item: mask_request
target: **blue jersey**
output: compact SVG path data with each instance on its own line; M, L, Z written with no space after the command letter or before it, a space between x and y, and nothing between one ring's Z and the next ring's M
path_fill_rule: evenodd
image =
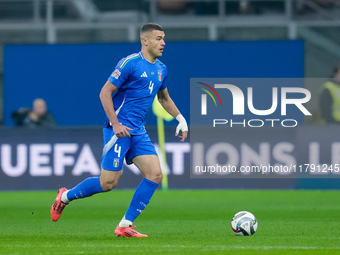
M108 80L118 88L118 91L112 95L115 110L119 121L122 124L133 129L134 130L128 132L133 135L138 135L146 132L144 128L146 115L151 106L158 91L166 88L167 69L165 65L157 59L155 63L148 62L143 56L141 52L139 52L122 59L118 64ZM111 126L110 125L109 119L106 117L105 127Z

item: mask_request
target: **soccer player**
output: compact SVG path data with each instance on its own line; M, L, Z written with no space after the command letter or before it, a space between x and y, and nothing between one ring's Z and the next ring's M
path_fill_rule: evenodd
M124 157L128 165L134 163L139 169L144 177L135 192L129 207L114 232L117 236L132 237L147 237L147 235L139 233L134 229L133 222L145 208L148 204L162 178L162 173L158 157L153 144L144 128L146 113L151 106L155 96L158 95L158 100L165 110L179 121L175 135L179 136L181 143L187 138L188 128L186 121L179 111L169 95L166 82L167 76L167 67L156 58L163 56L162 55L165 44L164 39L164 30L160 25L153 23L147 23L140 29L141 51L124 58L120 61L100 92L100 99L106 114L106 121L103 129L104 147L101 162L101 177L90 177L71 189L61 188L51 208L51 217L53 221L57 221L66 205L72 200L89 197L95 194L112 190L117 184L121 175ZM183 131L180 137L178 131Z

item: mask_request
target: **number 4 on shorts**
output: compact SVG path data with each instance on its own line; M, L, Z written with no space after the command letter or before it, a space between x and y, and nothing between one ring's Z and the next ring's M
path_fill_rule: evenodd
M120 158L121 148L122 147L117 145L119 144L115 144L114 151L115 152L118 154L118 158Z

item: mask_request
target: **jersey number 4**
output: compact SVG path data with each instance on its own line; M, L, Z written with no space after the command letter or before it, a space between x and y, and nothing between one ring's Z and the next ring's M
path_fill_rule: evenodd
M154 84L151 80L149 86L150 91L150 95L152 93Z
M121 146L118 146L118 144L115 144L114 151L115 152L118 154L118 158L120 158L121 150Z

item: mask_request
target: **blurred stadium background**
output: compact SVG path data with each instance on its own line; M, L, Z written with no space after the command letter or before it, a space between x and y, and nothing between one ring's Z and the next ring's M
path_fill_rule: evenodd
M119 59L130 53L139 51L139 27L146 22L157 22L165 28L167 46L162 60L169 67L173 98L186 117L189 118L189 77L222 77L226 75L234 77L274 77L329 78L335 64L340 61L340 1L336 0L205 0L124 0L0 0L0 121L1 153L0 190L57 189L61 184L72 186L89 175L99 175L99 162L102 143L100 126L104 115L97 94ZM169 168L169 188L279 188L285 189L306 188L338 188L339 182L335 180L306 180L280 179L275 182L264 180L255 182L248 180L190 180L189 143L179 144L173 137L175 121L166 125L166 133ZM49 109L55 117L59 127L51 130L35 130L14 128L11 113L21 107L30 107L33 100L38 97L46 98ZM321 159L329 163L330 147L336 140L334 136L337 127L331 127L327 132L323 129L318 132L329 135L325 137L317 136L313 128L307 132L316 139L322 152ZM140 179L135 169L128 169L129 181L123 178L119 188L134 188ZM150 137L157 142L155 115L150 114L148 119ZM310 123L319 121L317 100L312 100L308 108L314 113ZM313 95L317 95L322 81L306 85ZM296 143L295 139L288 135L281 138ZM256 64L264 67L256 70ZM273 137L271 146L277 142ZM277 68L273 72L269 67ZM308 146L300 150L307 150Z

